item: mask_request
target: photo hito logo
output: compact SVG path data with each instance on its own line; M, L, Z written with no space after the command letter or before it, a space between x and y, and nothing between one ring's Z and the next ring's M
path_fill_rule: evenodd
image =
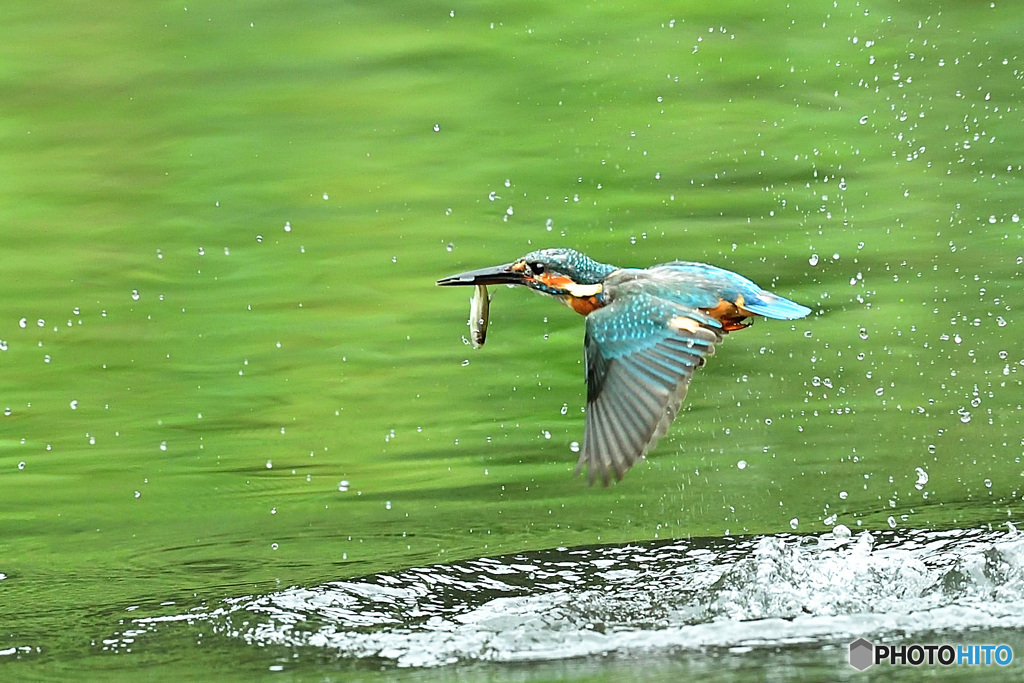
M863 671L876 664L905 665L915 666L928 665L988 666L992 665L1007 666L1013 661L1013 649L1006 644L994 645L918 644L904 645L875 645L862 637L849 644L849 664L858 670Z

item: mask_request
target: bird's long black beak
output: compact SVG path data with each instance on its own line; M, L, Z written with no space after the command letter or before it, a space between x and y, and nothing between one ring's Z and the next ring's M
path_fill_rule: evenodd
M513 262L503 265L474 270L442 278L435 283L439 286L488 285L507 284L511 285L524 284L524 276L522 272L512 270Z

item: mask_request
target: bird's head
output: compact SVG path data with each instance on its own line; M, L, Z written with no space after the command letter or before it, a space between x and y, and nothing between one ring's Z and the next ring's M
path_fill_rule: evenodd
M538 292L561 298L574 299L592 297L600 294L602 281L616 267L596 262L582 253L566 248L552 248L532 252L508 264L466 272L444 278L436 283L441 286L506 284L526 286Z

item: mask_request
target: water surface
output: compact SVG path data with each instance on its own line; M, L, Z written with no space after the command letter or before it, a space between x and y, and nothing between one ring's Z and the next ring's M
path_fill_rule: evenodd
M938 539L960 560L1009 542L1022 511L1021 346L1015 311L1024 254L1021 226L1020 11L1014 4L842 2L769 8L739 2L642 8L627 3L440 6L418 3L140 5L124 2L7 8L2 27L0 331L0 661L18 675L132 671L148 665L170 677L200 677L212 669L272 674L286 648L296 676L346 671L390 677L418 648L456 658L443 676L497 677L488 660L430 641L430 617L458 638L473 630L416 598L426 621L363 624L317 605L353 599L344 586L372 586L419 569L444 576L501 556L502 566L580 553L656 553L665 576L694 571L692 549L706 549L726 568L775 552L778 572L794 572L790 533L819 540L840 523L925 564L928 585L945 585L943 562L905 546L915 538ZM677 423L647 461L606 490L571 476L583 425L582 319L524 291L495 290L487 346L474 351L465 340L469 293L433 287L438 276L506 261L545 246L568 246L621 266L640 266L681 258L726 266L815 310L804 321L764 321L728 339L694 381ZM620 675L653 650L671 676L677 666L769 673L791 661L834 673L854 630L893 634L865 616L841 628L817 611L796 650L772 640L789 612L713 612L718 593L695 593L671 609L705 611L660 623L642 610L612 619L611 631L645 641L554 651L536 677ZM577 597L522 569L514 596L534 615ZM485 615L500 596L469 583L454 601L458 614ZM352 634L377 634L396 648L367 669ZM316 618L320 646L282 627L281 614ZM655 585L623 573L614 588L656 603ZM520 653L530 648L498 646L521 626L513 616L483 651ZM696 631L710 649L694 650L656 630ZM896 619L928 596L910 594L882 611ZM765 591L758 577L738 570L735 590ZM556 611L555 626L582 635L587 624ZM978 628L1017 628L1007 609ZM956 593L930 610L952 608L972 595ZM719 569L701 568L693 581L717 582ZM584 594L611 579L586 575ZM707 632L719 619L730 625L718 640ZM1003 602L1020 605L1011 579ZM820 561L846 557L853 540Z

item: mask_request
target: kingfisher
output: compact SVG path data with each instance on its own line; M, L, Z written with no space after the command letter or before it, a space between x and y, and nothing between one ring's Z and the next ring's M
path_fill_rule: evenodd
M735 272L699 262L674 261L645 269L623 268L598 262L573 249L553 248L534 251L510 263L461 273L437 280L438 286L520 285L554 298L586 317L584 351L587 398L583 443L575 472L577 476L586 464L589 485L598 479L607 487L613 476L617 481L663 437L678 412L694 371L703 365L726 334L748 327L756 316L789 321L806 317L812 309L766 290Z

